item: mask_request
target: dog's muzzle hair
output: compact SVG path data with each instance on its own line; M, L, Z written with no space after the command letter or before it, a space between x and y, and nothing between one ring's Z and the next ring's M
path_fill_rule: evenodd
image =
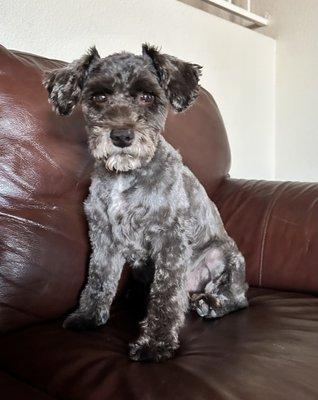
M134 137L123 146L124 142L113 140L112 135L113 130L97 127L93 127L89 133L89 144L91 152L95 159L104 161L106 169L120 171L127 171L136 169L148 163L152 158L155 152L158 138L156 136L149 134L152 132L147 133L147 129L133 132Z

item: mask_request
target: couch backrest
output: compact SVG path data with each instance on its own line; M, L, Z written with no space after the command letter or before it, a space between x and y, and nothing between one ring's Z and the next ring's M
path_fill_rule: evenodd
M88 153L82 116L79 109L70 117L58 117L52 111L47 100L47 94L41 83L43 69L60 67L65 63L18 52L11 52L0 46L0 259L0 330L5 331L17 328L33 322L61 316L74 306L84 281L89 252L87 227L82 207L82 203L87 194L93 160ZM229 170L230 156L227 138L222 119L213 98L205 90L201 90L198 100L192 108L182 115L169 115L165 133L166 138L181 151L185 162L199 178L211 195Z

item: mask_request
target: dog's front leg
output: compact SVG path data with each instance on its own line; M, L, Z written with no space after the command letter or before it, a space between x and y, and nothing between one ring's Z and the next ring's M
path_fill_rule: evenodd
M94 246L90 261L88 279L87 283L82 292L80 297L79 306L76 311L69 315L64 322L63 326L68 329L81 330L92 328L105 324L108 320L110 307L116 293L117 287L121 274L124 263L124 258L117 249L109 246L110 240L104 232L98 233L94 232Z
M176 237L172 237L163 242L153 256L155 267L154 279L150 291L150 295L147 316L141 323L141 334L137 341L130 345L130 358L136 361L142 361L149 360L160 361L172 357L173 353L179 346L178 336L179 330L184 321L184 316L188 306L188 298L186 288L186 269L190 258L186 247L183 238Z

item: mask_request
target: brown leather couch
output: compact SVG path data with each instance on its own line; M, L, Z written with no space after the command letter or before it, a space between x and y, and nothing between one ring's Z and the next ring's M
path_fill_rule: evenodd
M131 362L127 356L127 343L138 334L138 319L143 307L142 296L132 300L128 295L129 282L124 278L108 324L99 330L79 333L63 330L61 320L74 307L85 278L89 250L86 224L81 204L87 193L92 162L87 150L82 118L79 111L69 118L57 117L49 107L46 93L41 84L42 69L60 66L62 62L13 51L0 47L0 330L0 399L41 399L192 400L270 400L318 400L318 296L318 213L318 184L238 180L229 178L230 151L222 119L212 96L202 89L197 103L183 115L170 115L165 132L167 139L182 152L185 163L194 171L218 206L227 228L246 257L250 307L215 321L205 321L190 312L181 333L181 347L173 360L160 364Z

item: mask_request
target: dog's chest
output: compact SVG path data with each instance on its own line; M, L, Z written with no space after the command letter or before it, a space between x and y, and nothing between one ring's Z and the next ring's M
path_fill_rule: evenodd
M127 177L119 175L110 186L107 204L107 210L108 218L112 228L112 233L115 238L123 243L123 242L133 244L133 242L139 242L143 241L144 230L145 226L145 216L147 213L143 200L142 190L136 186L133 177Z
M129 179L125 179L121 176L117 176L119 177L112 183L109 194L108 199L107 211L109 219L112 225L120 225L124 216L127 212L130 205L129 206L127 195L127 191L130 187L131 183Z

